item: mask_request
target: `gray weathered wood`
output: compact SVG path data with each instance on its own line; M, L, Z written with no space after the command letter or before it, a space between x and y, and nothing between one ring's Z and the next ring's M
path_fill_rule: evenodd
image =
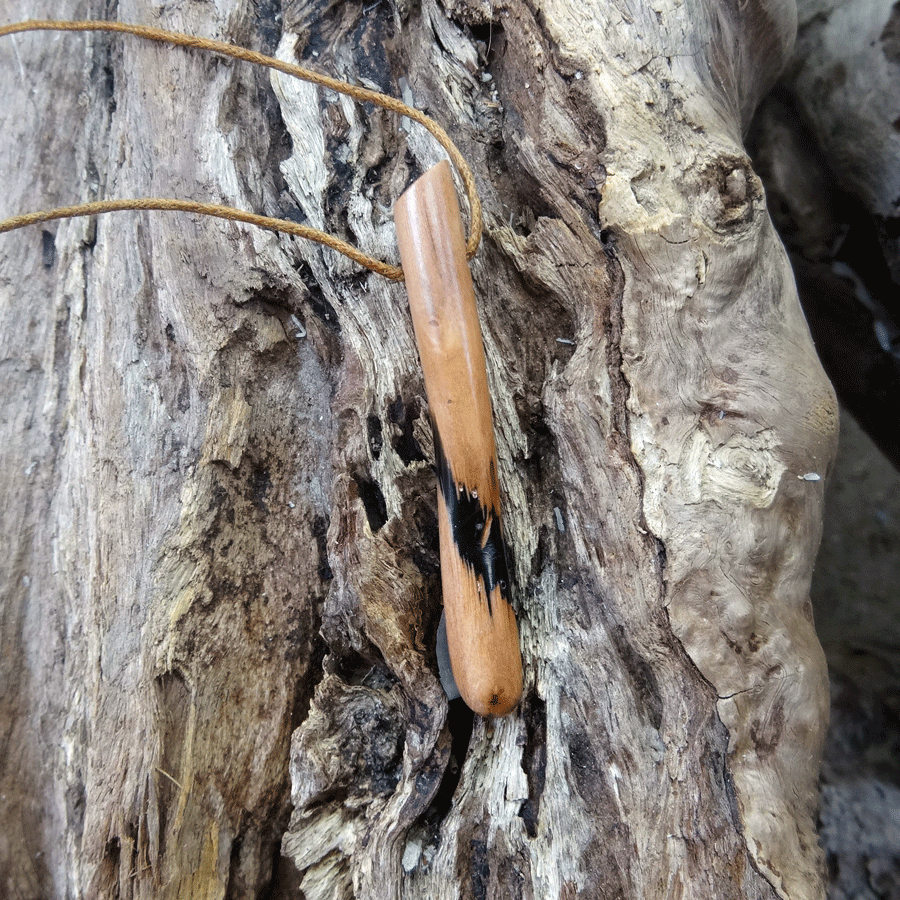
M584 4L421 0L421 4L294 3L275 13L246 3L159 6L136 0L118 4L119 17L270 49L413 100L447 125L474 167L486 205L487 237L472 269L480 299L521 618L527 692L519 713L500 721L475 720L455 794L440 793L452 746L432 648L439 612L431 437L404 292L318 247L220 222L149 213L70 222L0 238L4 399L2 626L3 752L0 864L9 896L258 897L264 888L307 897L818 898L823 894L813 815L828 688L807 598L836 426L834 398L816 360L785 259L741 143L742 129L791 49L795 16L790 3ZM303 218L394 259L391 202L440 152L420 129L330 95L226 62L124 39L46 35L19 36L0 47L4 101L0 163L9 213L102 196L179 195ZM103 4L61 1L54 16L102 16ZM37 13L24 0L3 13L9 20Z

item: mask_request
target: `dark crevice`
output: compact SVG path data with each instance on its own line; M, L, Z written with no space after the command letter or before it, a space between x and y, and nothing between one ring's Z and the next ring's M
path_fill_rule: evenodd
M339 808L343 806L350 797L350 787L346 784L336 784L321 791L305 803L302 807L302 812L307 814L326 809L330 807Z
M453 796L461 778L463 765L467 752L473 728L475 715L465 704L460 697L448 703L447 727L451 736L451 747L448 762L439 787L423 819L423 826L430 834L437 835L444 820L451 808Z
M248 484L249 499L256 508L264 512L268 512L268 506L266 502L266 497L272 485L271 476L269 470L264 466L258 465L254 465L249 473Z
M664 576L667 564L667 552L665 544L662 540L654 537L657 555L657 560L660 571Z
M228 892L236 896L245 895L247 886L241 872L241 852L243 845L243 833L240 829L232 842L229 857L228 888Z
M121 864L121 843L118 835L108 839L104 849L103 866L107 871L115 873L120 870Z
M366 80L376 85L379 90L390 93L391 85L387 81L391 68L388 52L394 41L394 25L391 4L384 1L374 6L367 4L366 14L361 16L355 28L348 33L349 41L355 50L354 59L357 69L357 78Z
M505 43L505 35L503 27L498 21L490 20L483 23L471 25L469 30L474 44L485 69L490 70L493 64L501 53Z
M522 819L528 837L533 839L537 836L541 799L546 777L546 704L536 693L530 693L521 708L526 728L526 742L523 754L523 762L528 784L528 797L521 805L519 815Z
M440 574L439 551L439 534L436 508L430 499L415 505L412 513L413 533L418 535L418 540L413 541L410 550L411 559L422 574L427 578L435 578Z
M115 91L115 66L114 57L119 51L118 47L119 43L113 35L104 35L98 38L98 50L92 56L90 83L105 101L107 105L107 113L112 114L116 110Z
M424 172L418 160L408 147L404 151L404 166L408 173L407 180L407 186L413 184Z
M368 445L371 453L374 460L379 460L383 444L383 427L380 418L372 412L367 418L367 433Z
M295 690L291 710L291 731L295 730L306 720L317 686L324 677L324 661L327 650L326 643L319 633L320 619L317 615L311 645L303 647L309 655L308 678L303 684L298 684Z
M621 267L617 261L611 262L607 269L610 277L610 303L608 307L606 327L608 332L608 339L606 345L607 365L611 383L612 417L613 437L618 436L625 452L624 456L628 459L640 476L640 468L630 451L630 432L627 411L627 403L630 392L630 386L624 374L621 344L623 329L623 315L624 277ZM643 491L643 480L641 486Z
M327 542L327 538L328 522L327 518L321 515L314 516L312 524L311 533L315 539L318 558L317 574L321 581L327 582L333 579L333 572L328 561Z
M372 199L392 207L394 198L390 190L392 172L396 168L397 161L395 152L383 152L376 161L369 163L364 176L363 183L368 191L374 192Z
M891 63L900 65L900 2L895 2L892 7L891 13L879 37L881 43L883 56Z
M344 293L348 294L356 299L363 297L368 292L368 286L372 273L366 269L362 269L357 271L338 275L336 274L332 276L332 283Z
M359 497L363 504L371 531L376 534L387 522L387 515L386 502L382 491L379 485L368 473L358 471L351 475L357 487Z
M388 406L388 418L391 424L395 426L392 430L391 445L406 466L414 462L424 461L426 457L414 435L414 426L420 415L419 403L415 398L409 403L405 403L399 394Z
M370 644L367 649L370 655L366 655L351 648L331 648L330 667L334 674L346 684L352 686L364 686L385 693L389 692L398 681L384 661L377 647Z
M598 800L608 800L609 785L600 773L600 765L594 747L596 736L589 733L579 725L565 735L571 774L571 782L582 797L593 806Z
M555 436L547 420L547 413L541 400L535 399L530 407L517 402L517 410L522 429L527 441L526 455L522 458L521 463L529 471L529 477L525 479L527 484L538 484L541 491L545 490L547 476L557 475L556 466L559 455ZM540 370L536 377L542 378L547 376ZM575 329L560 328L565 334ZM552 466L553 472L547 471Z
M329 161L330 176L325 196L324 208L329 224L327 229L330 233L343 235L349 239L348 210L352 194L355 190L355 168L348 162L340 157L345 144L345 135L331 133L326 139L326 157Z
M292 156L293 150L293 141L282 116L280 106L270 85L260 85L257 92L257 106L265 117L268 140L267 145L267 159L264 171L271 173L277 197L288 194L287 184L280 165Z
M550 539L554 532L559 539L558 518L565 522L565 502L559 467L559 451L555 435L547 420L547 413L540 399L532 401L530 408L525 401L516 404L521 426L527 441L525 455L514 460L516 469L523 476L521 480L531 508L537 510L544 506L547 512L538 519L543 523L551 523L549 529L545 524L540 525L537 549L531 560L531 571L533 577L542 571L548 558L558 559L559 543ZM543 383L546 377L545 371L539 370L533 377L537 383ZM565 328L561 328L562 333L571 333ZM562 359L562 354L558 354L557 359Z
M340 335L341 329L339 319L332 305L325 297L321 287L306 262L300 262L295 269L297 273L307 291L307 295L304 299L306 304L330 332Z
M303 876L292 859L282 854L280 842L275 842L272 851L272 876L268 885L263 888L259 894L259 900L295 900L304 896L301 887Z

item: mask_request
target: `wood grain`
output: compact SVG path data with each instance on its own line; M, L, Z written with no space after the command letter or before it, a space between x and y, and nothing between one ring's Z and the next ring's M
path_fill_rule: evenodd
M417 180L396 203L395 212L398 240L433 423L439 484L439 522L442 580L451 663L460 694L473 710L483 715L504 715L514 709L522 692L522 667L515 616L510 604L507 552L500 522L500 500L495 444L484 353L457 199L448 163L443 161Z
M503 527L515 550L518 623L528 685L519 713L454 730L424 643L436 626L437 550L421 539L434 520L433 474L421 460L429 440L412 329L397 320L406 292L318 246L212 220L125 213L0 238L1 494L6 553L0 566L0 822L0 896L54 898L339 897L447 900L473 896L824 900L814 809L828 686L807 600L825 486L797 476L828 472L833 433L827 391L781 249L739 142L749 111L790 50L789 2L577 4L566 0L497 3L488 57L485 3L361 4L163 4L129 0L128 18L229 40L391 89L402 71L416 103L448 125L479 175L489 239L471 266L487 353L499 460L521 475L503 485ZM0 47L0 169L9 213L105 196L182 195L303 218L386 258L396 245L391 208L401 187L439 160L429 135L362 107L332 102L309 86L160 46L82 36L29 35ZM56 0L54 16L108 14L101 0ZM35 14L33 1L8 0L8 19Z

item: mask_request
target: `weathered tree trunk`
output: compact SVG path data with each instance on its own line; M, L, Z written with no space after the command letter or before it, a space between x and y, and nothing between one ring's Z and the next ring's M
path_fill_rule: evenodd
M832 171L836 186L858 198L873 219L874 227L893 284L900 284L900 97L897 87L900 74L900 5L890 0L804 0L799 4L801 29L796 52L783 81L814 137L814 144ZM896 316L898 304L895 293L884 300Z
M568 0L398 3L172 4L119 0L117 17L257 46L413 100L447 126L473 165L486 205L487 239L472 265L484 326L526 668L526 698L513 716L493 721L451 715L435 673L434 638L440 610L432 442L404 290L318 247L228 223L153 212L71 221L0 238L4 408L1 681L0 892L11 897L260 897L426 897L821 898L822 886L814 825L816 778L827 707L824 663L811 621L808 591L836 425L834 397L815 357L787 263L741 143L742 128L791 50L795 14L782 0L582 4ZM419 127L310 88L214 58L107 36L34 34L1 45L3 211L11 213L97 197L184 196L305 219L384 257L395 257L391 207L405 185L441 155ZM104 17L105 3L57 1L54 16ZM40 12L24 0L3 6L8 21Z
M801 0L797 46L775 92L765 99L756 117L752 137L755 165L765 184L776 227L785 238L816 348L841 400L892 463L900 470L900 435L884 412L900 393L900 151L900 5L894 0Z

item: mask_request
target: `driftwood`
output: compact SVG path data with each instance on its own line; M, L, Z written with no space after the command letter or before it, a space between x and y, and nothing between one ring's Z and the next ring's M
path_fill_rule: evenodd
M432 442L404 291L317 247L233 224L158 213L76 220L0 238L3 391L3 527L9 544L2 563L0 890L8 897L436 897L821 898L823 889L813 816L828 689L807 595L836 430L835 399L815 357L787 263L740 139L751 113L791 51L795 18L789 2L509 2L333 3L245 4L159 6L136 0L117 6L123 19L233 40L410 98L448 126L474 167L486 205L487 238L472 267L481 307L525 663L525 700L510 718L489 721L450 711L436 676L434 640L440 609ZM395 258L391 203L440 153L418 126L237 64L124 39L34 34L1 45L3 207L8 214L102 196L179 195L305 219L386 258ZM54 16L103 17L104 3L58 0ZM9 3L4 18L34 16L30 3Z
M799 34L794 54L776 90L762 103L752 135L756 168L764 182L773 218L789 249L802 302L818 352L840 398L894 465L900 469L900 438L885 412L900 390L900 139L900 5L885 0L805 0L799 4Z
M842 403L841 448L826 510L826 533L812 586L818 630L825 646L832 685L832 720L825 748L820 826L831 900L900 896L900 829L890 824L900 806L897 767L900 762L900 734L890 724L898 692L897 573L897 527L883 512L900 494L898 477L861 436L854 418L900 470L900 437L889 414L900 394L900 74L900 4L875 0L804 1L799 4L798 40L792 58L773 93L762 104L753 129L755 168L765 183L769 208L791 255L801 300L820 357Z
M897 79L900 72L900 8L889 0L803 0L799 3L800 27L796 51L784 79L839 186L859 199L873 218L893 280L900 284L900 236L896 222L900 212L900 98L897 91Z

